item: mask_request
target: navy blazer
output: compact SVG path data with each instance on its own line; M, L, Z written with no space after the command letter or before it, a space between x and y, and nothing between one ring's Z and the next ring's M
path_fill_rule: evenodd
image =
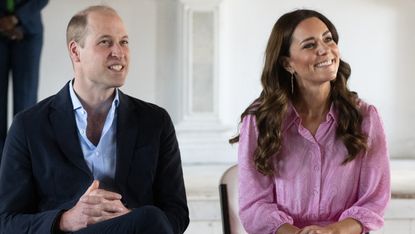
M7 137L0 169L0 233L51 233L60 212L72 208L93 181L93 177L84 159L78 136L73 108L67 84L64 88L55 95L16 115ZM155 105L141 101L119 92L120 103L117 110L117 158L115 178L115 184L125 203L128 208L135 208L147 205L153 205L162 210L169 220L175 233L183 233L189 222L188 211L179 150L174 128L168 113L163 109Z
M14 14L18 17L20 26L22 26L24 33L29 34L39 34L43 32L43 28L41 18L41 11L47 4L49 0L15 0L15 10ZM0 3L0 17L4 16L9 14L6 9L6 1L2 0Z

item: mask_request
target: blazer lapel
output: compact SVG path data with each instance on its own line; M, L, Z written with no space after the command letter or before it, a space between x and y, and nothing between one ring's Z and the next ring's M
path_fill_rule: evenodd
M50 118L51 124L55 132L57 141L59 146L63 152L66 157L75 165L86 173L92 178L92 175L84 159L80 144L77 133L77 128L73 111L73 108L69 92L69 82L62 90L57 93L52 104L51 105L52 109L50 113Z
M135 144L137 141L139 125L139 119L137 119L136 108L130 101L128 97L120 91L119 92L120 104L118 108L117 117L117 157L117 161L115 177L116 184L120 185L125 183L130 167L133 154L134 154Z

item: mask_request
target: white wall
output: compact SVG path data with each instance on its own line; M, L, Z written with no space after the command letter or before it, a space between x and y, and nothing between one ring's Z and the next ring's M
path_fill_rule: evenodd
M344 1L310 0L306 1L298 0L283 1L279 0L222 0L220 11L220 33L219 78L220 118L226 124L236 129L240 114L251 101L258 96L261 89L259 79L263 63L263 55L268 37L273 25L279 16L296 8L306 7L318 10L331 19L336 26L340 35L340 47L343 59L351 64L352 70L350 85L352 90L356 90L363 99L377 107L383 118L389 142L391 155L400 157L405 156L415 157L415 139L414 128L411 120L415 118L415 94L412 90L415 84L412 68L415 64L415 48L412 44L415 37L415 30L412 26L415 21L415 2L410 0L352 0ZM175 117L180 108L178 108L180 88L173 80L180 80L179 61L181 51L173 46L178 44L178 24L175 5L178 0L125 0L109 1L85 0L51 1L43 12L45 37L41 68L41 76L39 94L40 99L56 93L73 74L65 43L65 31L67 23L73 14L91 4L105 3L117 9L124 20L130 35L131 57L130 73L123 90L134 96L166 107ZM237 156L233 155L229 159L234 162Z
M222 93L223 101L221 107L223 118L227 123L235 123L239 120L239 116L249 103L259 95L260 89L260 76L263 63L263 57L267 40L273 25L279 16L297 8L309 8L317 10L324 14L335 24L340 36L339 44L343 59L351 64L352 72L350 83L350 88L358 92L364 100L375 105L378 109L383 119L389 142L390 151L392 156L415 156L415 139L414 128L411 121L415 116L415 92L411 91L415 81L412 69L415 64L415 48L412 43L415 36L415 30L412 26L415 21L415 2L403 0L385 0L381 1L369 0L330 1L320 0L303 1L299 0L282 1L268 0L224 0L222 11L222 39L223 43L221 76L223 80Z
M39 90L39 99L42 99L55 93L60 90L65 83L73 77L73 72L66 46L65 32L67 24L72 16L77 12L91 5L103 3L114 7L122 17L129 33L131 56L131 61L129 75L123 90L128 93L145 100L154 102L156 98L155 89L156 57L156 1L150 0L123 0L111 1L85 0L55 1L51 0L43 11L43 18L45 30L44 35L44 44L41 65L41 76Z

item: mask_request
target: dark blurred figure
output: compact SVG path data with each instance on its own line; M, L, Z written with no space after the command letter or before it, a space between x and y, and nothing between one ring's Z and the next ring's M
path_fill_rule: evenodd
M40 58L43 41L43 29L40 12L47 4L49 0L5 0L0 2L0 156L3 149L7 131L7 117L8 91L9 75L11 71L13 82L13 112L14 116L18 112L36 103L38 86Z

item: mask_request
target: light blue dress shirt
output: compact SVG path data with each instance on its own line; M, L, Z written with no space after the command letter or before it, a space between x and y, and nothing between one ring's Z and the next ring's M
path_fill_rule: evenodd
M114 192L114 179L116 167L116 151L117 147L116 142L116 125L117 113L116 109L119 104L119 97L117 88L116 93L110 109L106 118L100 139L98 144L96 147L87 137L86 132L88 115L78 98L73 89L72 80L69 86L70 96L72 101L77 127L79 139L84 157L87 164L95 179L100 180L100 187Z

